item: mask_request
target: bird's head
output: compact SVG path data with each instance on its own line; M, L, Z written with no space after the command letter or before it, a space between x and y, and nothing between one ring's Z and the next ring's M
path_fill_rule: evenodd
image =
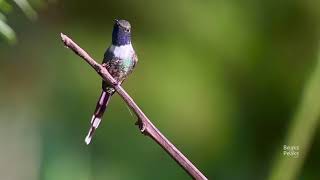
M116 19L114 24L112 36L112 44L118 46L126 45L131 43L131 26L129 22L125 20L118 20Z

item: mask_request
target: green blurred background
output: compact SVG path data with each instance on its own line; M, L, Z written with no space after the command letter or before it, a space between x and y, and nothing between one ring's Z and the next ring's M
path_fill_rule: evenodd
M0 0L0 72L0 180L41 179L49 180L156 179L189 179L188 175L155 143L149 138L142 136L134 124L136 118L131 116L121 98L116 94L91 145L86 146L84 140L101 86L101 78L81 59L63 46L59 34L63 32L69 36L97 60L102 60L104 51L110 45L113 18L128 19L133 27L133 43L139 57L139 62L134 72L124 84L125 88L156 126L210 179L227 180L268 179L277 180L294 179L311 180L320 178L320 137L318 120L320 112L320 54L319 48L320 2L309 0L292 1L216 0L175 0L150 1L144 0L97 1L61 0L52 1L30 0ZM298 158L283 156L283 145L296 145L300 148Z

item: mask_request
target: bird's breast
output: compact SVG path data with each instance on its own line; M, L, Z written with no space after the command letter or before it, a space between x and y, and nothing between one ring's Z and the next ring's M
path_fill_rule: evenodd
M116 46L112 45L110 48L110 49L113 53L115 58L122 59L123 59L123 60L132 58L132 57L134 53L134 52L133 48L131 44L127 44L129 45Z
M114 46L112 45L109 50L112 52L113 56L107 63L107 67L106 67L109 72L117 81L121 81L131 72L134 65L134 61L133 59L134 55L134 51L131 45L130 43L130 45L118 46Z

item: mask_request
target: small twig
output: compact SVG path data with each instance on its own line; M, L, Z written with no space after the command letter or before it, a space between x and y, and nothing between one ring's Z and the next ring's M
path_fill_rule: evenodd
M133 100L127 93L113 78L103 66L99 64L92 58L80 47L69 38L65 35L61 33L61 37L63 42L66 47L71 49L75 53L84 59L89 65L93 67L96 71L105 81L110 83L114 87L117 92L131 109L132 109L138 118L137 124L141 132L146 135L149 136L159 144L178 164L191 176L195 179L204 180L208 179L185 157L164 135L151 123L151 122L143 112L136 104Z

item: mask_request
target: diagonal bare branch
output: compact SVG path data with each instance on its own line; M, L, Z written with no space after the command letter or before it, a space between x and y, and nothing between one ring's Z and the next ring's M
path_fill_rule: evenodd
M132 109L135 114L138 118L138 124L141 132L146 135L150 137L160 145L192 178L199 180L205 180L207 179L188 159L168 140L151 122L148 118L127 93L121 86L117 84L117 83L109 73L103 66L97 63L94 59L90 57L88 53L87 53L67 36L61 33L61 38L65 46L70 49L75 53L86 61L90 66L94 68L99 75L107 82L108 82L114 87L117 92L126 103L130 109Z

